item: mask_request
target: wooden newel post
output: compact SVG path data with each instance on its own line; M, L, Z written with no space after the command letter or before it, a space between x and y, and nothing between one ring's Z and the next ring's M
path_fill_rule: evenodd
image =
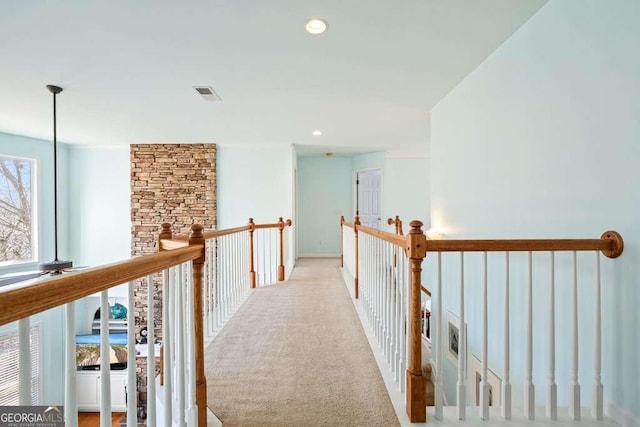
M341 247L340 266L343 267L344 267L343 255L344 253L344 240L343 236L344 228L344 217L343 214L340 218L341 236Z
M249 225L249 238L250 242L249 247L250 255L249 253L250 259L250 288L252 289L256 288L256 273L254 267L254 238L255 224L253 218L250 217L248 227Z
M163 247L161 241L165 239L172 239L173 237L172 235L171 224L166 222L161 224L162 229L158 237L158 251L163 251Z
M427 377L423 374L422 363L421 315L421 279L422 263L426 255L426 238L422 229L423 223L419 221L410 222L411 229L407 239L411 270L411 283L409 305L409 361L406 376L406 410L411 422L416 423L426 422L426 391Z
M205 259L205 240L202 232L204 227L200 224L194 224L191 228L191 235L189 239L189 245L201 245L202 249L201 256L192 261L193 269L193 309L195 336L194 337L195 348L196 378L196 400L198 425L203 426L207 426L207 397L206 382L204 360L204 340L203 317L203 275Z
M283 234L285 223L282 217L279 217L278 223L279 237L279 263L277 271L277 281L284 281L285 277L285 272L283 260L284 260L283 249L284 242L283 239Z
M358 232L358 228L361 224L360 219L357 214L354 219L355 246L355 262L354 293L355 299L359 299L359 255Z

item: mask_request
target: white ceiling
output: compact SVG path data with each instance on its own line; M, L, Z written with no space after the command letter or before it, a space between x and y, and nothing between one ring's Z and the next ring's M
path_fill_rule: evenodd
M429 141L429 110L543 5L547 0L199 0L189 2L148 0L88 1L46 1L3 0L0 4L0 131L48 139L52 138L51 97L44 85L57 84L65 89L58 99L58 139L67 143L109 145L150 142L215 142L222 145L299 144L299 151L360 151L412 146ZM321 36L311 36L303 30L306 19L317 16L328 20L329 30ZM205 102L191 87L195 85L211 85L223 102ZM314 129L322 129L323 137L311 136Z

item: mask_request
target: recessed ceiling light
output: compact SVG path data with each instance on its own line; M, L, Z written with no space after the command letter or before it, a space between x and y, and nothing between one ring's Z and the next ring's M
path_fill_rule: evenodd
M314 130L312 133L313 136L321 136L322 134L323 133L319 130Z
M318 18L313 18L306 21L305 28L308 33L316 35L324 33L327 30L328 26L327 22L325 20Z

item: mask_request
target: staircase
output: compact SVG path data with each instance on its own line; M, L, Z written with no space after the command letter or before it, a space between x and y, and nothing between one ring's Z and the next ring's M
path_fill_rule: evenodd
M426 383L426 398L427 406L435 406L435 388L434 384L432 380L432 365L429 363L424 363L423 366L423 373L428 379Z

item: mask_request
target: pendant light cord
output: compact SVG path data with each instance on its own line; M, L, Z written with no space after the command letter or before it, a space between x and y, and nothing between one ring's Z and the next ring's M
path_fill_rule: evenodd
M56 102L56 93L53 93L53 157L54 179L54 231L55 253L55 262L59 261L58 260L58 209L57 202L58 204L57 189L57 131Z

